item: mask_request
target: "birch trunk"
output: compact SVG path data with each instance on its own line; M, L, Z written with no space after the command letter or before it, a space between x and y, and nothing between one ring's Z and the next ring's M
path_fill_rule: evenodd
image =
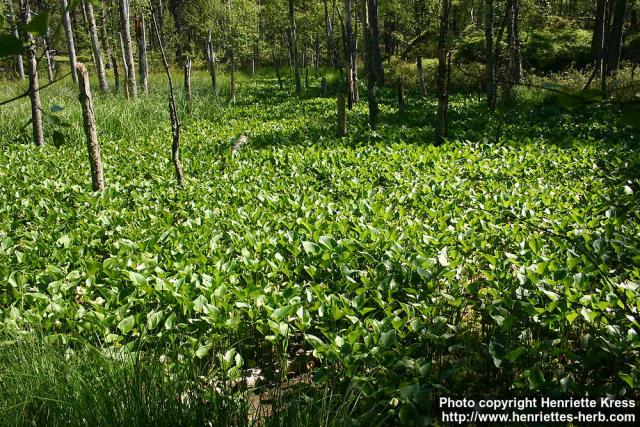
M16 64L19 80L23 81L25 78L24 68L23 55L17 55ZM17 22L16 16L14 12L13 0L9 0L9 8L10 18ZM19 38L18 26L14 24L12 30L14 37Z
M77 71L79 79L80 102L82 107L83 119L91 172L93 191L104 191L104 186L103 166L101 159L100 147L98 141L91 93L90 90L90 84L88 72L86 68L82 63L77 64Z
M451 7L451 0L443 0L440 20L440 26L437 53L438 59L437 86L438 105L436 123L435 129L436 145L442 144L448 135L448 82L449 66L448 62L449 52L449 26Z
M130 97L135 99L137 96L137 88L135 67L132 50L132 45L130 32L129 15L129 0L119 0L119 7L121 26L121 33L124 57L127 84Z
M91 38L92 51L98 77L99 85L101 92L108 92L108 84L105 71L103 59L102 58L95 17L92 4L88 1L84 0L83 3L89 26L89 30Z
M297 56L297 34L295 16L294 0L289 0L289 14L290 32L291 54L292 65L294 68L295 77L296 93L299 97L302 92L300 71Z
M70 63L71 70L73 81L77 84L78 82L76 66L77 66L77 60L73 32L69 10L69 5L67 0L61 0L62 18L63 25L65 32L67 42L67 46Z
M144 16L142 14L135 18L135 24L136 40L138 48L139 70L141 87L144 94L148 94L148 71L146 31Z
M44 138L42 120L42 113L39 86L35 41L34 37L29 33L25 32L24 37L27 47L26 51L27 53L29 81L29 93L32 117L32 126L34 142L38 147L44 145ZM30 19L30 8L28 0L20 0L20 10L22 23L26 26Z

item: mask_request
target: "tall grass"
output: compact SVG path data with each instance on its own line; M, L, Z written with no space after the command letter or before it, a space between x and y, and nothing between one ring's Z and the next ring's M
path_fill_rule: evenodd
M372 425L383 419L374 408L361 408L362 392L357 386L314 385L309 380L285 387L272 386L250 391L230 387L216 377L215 370L199 361L181 357L177 348L165 348L142 352L105 352L88 344L70 345L63 342L31 335L11 335L4 333L0 342L0 426L25 426L29 425L68 426L319 426Z

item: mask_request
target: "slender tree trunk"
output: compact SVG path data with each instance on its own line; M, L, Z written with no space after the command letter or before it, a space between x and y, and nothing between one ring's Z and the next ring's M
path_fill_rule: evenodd
M306 40L305 41L303 45L303 64L305 76L305 89L308 89L309 85L309 63L308 52L308 48Z
M352 52L351 50L352 56L351 62L352 76L353 98L354 104L359 102L359 87L358 64L358 39L357 35L358 33L359 13L356 13L359 9L358 1L363 1L361 0L355 0L355 8L356 12L353 13L354 19L354 30L352 36Z
M31 106L32 120L32 126L34 142L38 147L44 145L44 137L42 121L42 113L40 97L35 40L30 33L24 32L24 39L27 46L26 50L28 63L29 85L29 94ZM30 9L29 0L20 0L20 5L21 19L24 26L30 21Z
M379 106L377 96L377 88L376 57L374 40L372 31L369 20L370 14L368 10L369 5L367 0L361 2L361 22L363 30L365 49L365 64L367 79L367 91L369 114L369 125L372 130L377 130L379 115Z
M385 83L385 78L382 58L380 46L380 40L378 18L378 0L362 0L368 2L369 24L371 36L374 58L375 74L377 83L381 88Z
M88 0L84 0L83 4L89 27L94 63L96 67L100 89L103 93L108 91L108 84L101 52L95 17L92 4Z
M320 44L318 35L316 33L314 41L314 56L313 60L314 66L314 76L316 79L319 78L319 72L320 50Z
M236 69L235 60L235 53L233 47L230 50L230 88L229 101L235 103L236 101L236 86L235 73Z
M67 46L70 63L71 71L73 80L77 85L78 81L76 68L77 64L77 60L73 33L70 14L67 0L61 0L62 20L64 28L67 41Z
M122 38L122 33L118 33L119 37L120 44L123 69L123 74L124 82L123 86L125 98L128 99L130 98L130 89L128 77L129 77L129 73L125 50L123 36Z
M46 63L47 78L49 83L52 83L54 80L54 71L55 67L53 59L50 53L52 42L50 35L50 31L48 29L43 37L43 51ZM45 0L39 0L39 10L42 12L49 12ZM13 0L10 0L11 4ZM11 9L14 7L11 5Z
M599 57L602 44L604 39L603 28L608 0L597 0L596 10L595 15L595 24L592 39L592 45L591 47L593 56L597 61Z
M216 65L215 52L213 47L212 36L212 32L213 31L209 30L207 36L206 48L207 52L207 60L213 93L215 94L217 90L217 80Z
M78 63L77 68L79 79L80 101L82 108L84 127L86 137L92 181L92 185L93 191L104 191L104 185L103 168L101 158L100 148L97 135L94 113L88 72L84 64Z
M191 78L192 60L190 56L186 56L184 63L184 90L187 101L190 101L192 97Z
M487 102L488 107L491 111L495 111L496 101L496 63L494 55L494 0L485 0L485 46L486 68L486 80Z
M346 73L347 105L350 111L353 107L354 101L353 66L352 64L353 56L352 52L353 48L352 44L353 40L352 27L352 19L351 0L345 0L345 40L344 44L345 48L345 63Z
M100 23L101 21L100 30L100 34L105 51L105 56L106 58L104 67L108 69L113 66L111 60L113 56L111 49L110 43L107 30L106 11L107 6L103 0L101 4L102 6L100 9ZM118 87L115 91L117 92Z
M22 81L25 79L24 67L23 56L21 55L17 55L16 64L19 80ZM13 0L9 0L9 8L10 18L16 22L17 22L16 16L14 12ZM18 26L14 24L12 30L14 37L19 38Z
M344 95L340 94L338 97L337 102L338 126L338 131L337 133L340 138L347 135L346 109L346 101Z
M420 88L421 95L424 99L425 98L427 97L427 92L424 74L424 71L422 61L422 57L418 55L416 62L417 67L419 84Z
M175 103L173 85L168 62L166 56L164 49L161 35L152 8L151 0L149 0L150 9L152 10L151 15L160 49L163 63L169 86L169 107L172 130L172 161L174 168L178 185L182 187L184 183L184 176L180 156L180 124Z
M627 0L615 0L615 11L613 18L611 32L609 39L607 73L609 74L619 70L622 44L624 20L625 16Z
M402 114L406 112L405 91L404 86L404 82L402 78L399 78L397 84L397 97L398 111Z
M129 94L133 98L137 98L137 86L135 69L132 48L129 19L129 0L119 0L119 7L121 26L121 31L122 43L124 47L124 58L126 66L126 76Z
M297 56L297 34L295 16L294 0L289 0L289 12L290 34L292 64L294 68L295 78L296 92L297 96L301 96L302 92L300 71Z
M273 61L276 75L278 82L279 88L282 90L284 87L280 72L279 63L276 53L275 47L274 47L272 51ZM274 45L275 46L275 42Z
M328 0L324 0L325 23L327 38L327 58L331 67L336 66L335 56L335 47L333 35L333 26L330 14L328 8Z
M438 106L435 130L436 144L440 146L448 135L448 100L449 96L448 91L448 71L449 43L449 29L451 9L451 0L443 0L442 5L437 52L438 60L437 85Z
M136 40L138 48L138 57L140 80L141 87L144 94L148 94L148 68L147 51L146 30L144 16L145 15L141 14L135 18L135 24Z

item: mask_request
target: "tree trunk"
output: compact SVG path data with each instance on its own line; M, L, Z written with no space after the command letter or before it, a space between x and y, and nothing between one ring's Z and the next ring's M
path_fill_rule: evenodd
M191 78L192 60L190 56L186 56L184 63L184 90L187 101L190 101L192 97Z
M437 92L438 102L437 117L435 129L436 145L442 144L448 135L448 67L449 45L449 28L451 9L451 0L443 0L442 5L437 52L438 60L437 85Z
M216 66L215 53L213 47L212 36L212 32L210 29L208 32L206 45L207 55L207 60L213 93L215 94L217 90L217 79Z
M354 104L359 102L359 88L358 65L358 36L357 38L358 30L359 14L357 13L353 13L354 19L354 29L352 37L352 52L351 50L352 56L351 62L352 74L353 100ZM355 4L356 12L358 9L358 1L360 0L355 0Z
M347 135L346 109L346 101L344 95L338 95L337 103L338 123L338 131L337 133L339 137L343 137Z
M424 74L423 66L422 61L422 57L418 55L416 62L418 73L418 77L421 95L424 98L428 97L427 96L427 92Z
M95 17L92 4L88 0L84 0L83 3L89 26L94 63L96 67L100 89L103 93L108 91L108 84L101 52ZM77 68L78 72L79 68Z
M129 75L124 44L122 33L118 33L119 37L120 44L123 69L123 74L124 82L123 86L125 98L128 99L130 98L129 82L128 77Z
M496 63L494 55L494 0L485 0L485 46L486 68L486 81L487 105L490 111L494 111L496 104Z
M406 112L405 91L404 86L404 82L402 78L399 78L397 84L397 97L398 111L402 114Z
M603 31L606 12L608 0L597 0L596 10L595 15L595 24L593 33L591 46L593 58L597 61L600 55L603 39L604 41L604 35Z
M88 72L86 68L82 63L77 64L77 70L79 78L80 101L82 108L84 127L91 171L92 183L93 191L104 191L104 185L103 168L101 158L100 148L97 136L96 126L91 94L90 89L90 84Z
M66 36L67 42L67 46L70 63L71 70L73 81L77 84L78 82L76 66L77 66L77 59L76 55L74 39L68 2L67 0L61 0L62 20Z
M346 80L347 98L347 105L350 111L353 107L354 101L353 66L352 64L353 56L352 52L353 48L352 19L351 0L345 0L345 40L344 44L345 56Z
M276 55L275 46L272 51L273 61L276 75L278 82L279 88L282 90L284 88L283 83L281 76L278 59Z
M380 42L378 18L378 0L362 0L368 2L368 19L371 35L371 40L374 57L375 76L377 83L380 87L384 86L385 80L383 64L380 46Z
M333 26L330 14L328 8L328 0L324 0L325 23L327 38L327 58L331 67L336 66L335 56L335 47L333 35Z
M129 0L119 0L119 6L121 30L122 43L124 47L124 58L126 66L125 69L129 95L133 98L137 98L137 88L135 66L133 57L131 37L130 33L129 14Z
M369 10L369 0L363 0L361 3L361 20L363 31L365 50L365 64L367 79L367 91L369 115L369 125L372 130L377 130L379 115L379 107L377 97L377 90L376 55L376 48L374 43L373 32L370 25L369 19L370 15ZM377 50L379 51L379 45Z
M44 145L44 138L42 120L42 113L40 97L35 40L30 33L24 32L23 37L27 46L26 50L28 63L29 85L29 94L31 106L32 120L32 126L34 142L38 147ZM30 19L30 8L28 0L20 0L20 8L22 24L26 26Z
M626 7L627 0L615 0L615 12L613 18L611 32L609 40L607 64L607 73L609 74L619 70L622 44L623 30Z
M50 53L52 42L49 29L48 28L43 37L43 53L45 58L46 64L47 78L49 83L52 83L54 80L54 74L55 65L52 57ZM39 0L39 10L42 12L49 12L45 0ZM11 15L13 15L12 10L11 11ZM14 7L11 5L11 9ZM12 3L12 0L9 2Z
M230 89L229 98L230 102L235 103L236 99L236 90L235 71L236 71L234 50L231 48L230 55Z
M141 87L144 94L148 94L148 70L146 32L145 22L143 13L135 18L135 24L136 40L138 48L139 70Z
M104 1L101 3L102 7L100 9L100 19L101 23L100 28L100 34L105 51L105 58L106 56L105 67L108 69L113 66L111 60L113 57L107 31L107 24L105 10L107 6ZM115 91L117 92L118 87Z
M178 185L182 187L184 183L184 176L180 156L180 123L175 104L175 100L172 80L168 63L162 41L162 38L152 8L151 0L149 0L149 5L152 11L151 15L155 30L156 35L161 52L163 63L169 86L169 106L172 129L172 161L174 168Z
M23 81L25 78L23 56L21 55L17 55L16 62L16 66L19 80ZM8 1L9 7L10 19L17 23L15 12L14 14L13 0ZM19 38L19 33L17 24L13 24L12 30L14 37Z
M319 78L319 72L320 50L320 44L318 35L316 34L314 41L314 56L313 60L314 64L314 76L316 79Z
M294 68L295 77L296 93L300 97L302 92L300 71L298 63L297 54L297 41L296 26L294 4L294 0L289 0L289 13L290 33L291 53L292 65Z

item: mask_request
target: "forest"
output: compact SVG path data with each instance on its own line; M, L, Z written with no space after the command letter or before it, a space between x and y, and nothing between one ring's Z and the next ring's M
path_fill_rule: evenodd
M451 423L443 414L442 398L611 398L640 409L640 0L0 0L0 426L373 426L482 425L482 420ZM637 409L616 420L634 424Z

